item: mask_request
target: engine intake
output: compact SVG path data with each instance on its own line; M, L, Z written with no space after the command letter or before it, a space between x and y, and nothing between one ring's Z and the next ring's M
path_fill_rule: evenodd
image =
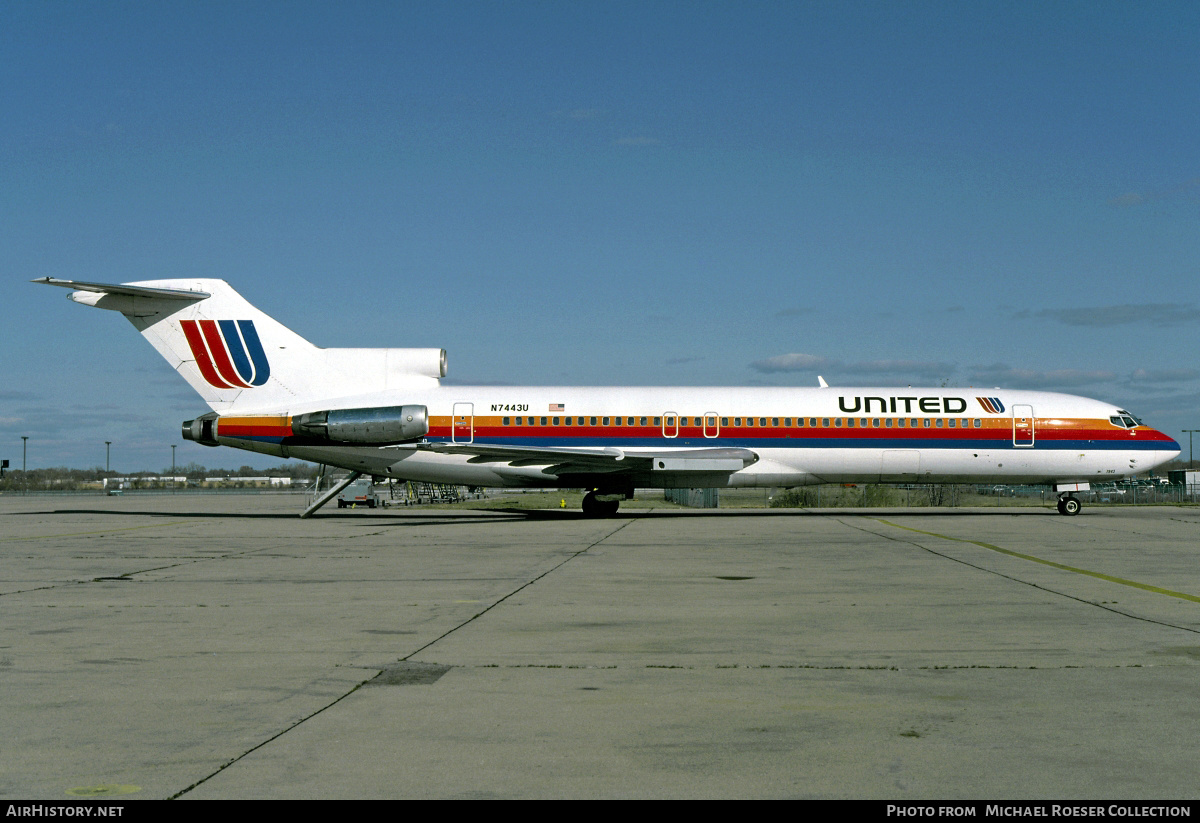
M416 439L428 435L429 428L427 407L420 405L331 410L302 414L292 418L292 431L294 435L341 443L384 444Z

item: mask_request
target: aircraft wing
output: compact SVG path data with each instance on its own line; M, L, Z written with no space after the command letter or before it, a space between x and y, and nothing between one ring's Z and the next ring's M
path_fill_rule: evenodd
M407 448L444 454L469 455L470 463L506 463L512 467L546 466L549 473L560 474L646 472L708 472L729 473L740 470L758 461L759 457L753 450L741 448L688 448L668 450L625 450L614 447L588 448L520 446L479 443L420 443L390 448Z

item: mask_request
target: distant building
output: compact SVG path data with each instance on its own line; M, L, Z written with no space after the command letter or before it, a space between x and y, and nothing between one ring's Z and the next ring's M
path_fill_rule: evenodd
M289 477L257 476L253 477L235 476L227 476L223 477L206 477L202 485L213 487L229 486L252 487L281 487L293 485L293 478Z

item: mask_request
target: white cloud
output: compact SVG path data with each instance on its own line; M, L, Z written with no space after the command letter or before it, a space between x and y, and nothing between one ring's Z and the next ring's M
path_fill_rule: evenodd
M1139 368L1132 372L1129 378L1131 382L1144 383L1185 382L1200 377L1200 370L1187 368L1179 369L1148 369Z
M837 365L837 361L823 357L800 353L792 353L773 357L751 363L751 367L757 371L765 373L810 371L820 368L829 368Z
M986 366L973 366L969 374L969 381L975 386L1000 386L1006 388L1047 389L1063 389L1113 381L1117 376L1114 372L1101 370L1089 371L1070 369L1043 371L1013 368L1003 364L994 364Z
M850 364L847 364L839 369L841 372L853 374L881 374L907 376L913 375L931 378L946 378L955 371L955 367L950 363L927 361L893 360L877 360Z
M1070 326L1089 327L1106 327L1144 323L1159 327L1200 322L1200 310L1190 304L1155 303L1151 304L1125 304L1085 308L1063 309L1048 309L1035 312L1034 317L1053 319Z

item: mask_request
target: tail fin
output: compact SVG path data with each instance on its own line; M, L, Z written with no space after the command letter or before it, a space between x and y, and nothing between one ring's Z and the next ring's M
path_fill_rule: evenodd
M445 375L445 351L437 349L321 349L254 307L223 280L164 280L119 284L103 284L41 278L35 282L75 289L68 297L76 302L121 312L216 412L300 409L335 398L369 394L393 388L437 385L438 378Z

